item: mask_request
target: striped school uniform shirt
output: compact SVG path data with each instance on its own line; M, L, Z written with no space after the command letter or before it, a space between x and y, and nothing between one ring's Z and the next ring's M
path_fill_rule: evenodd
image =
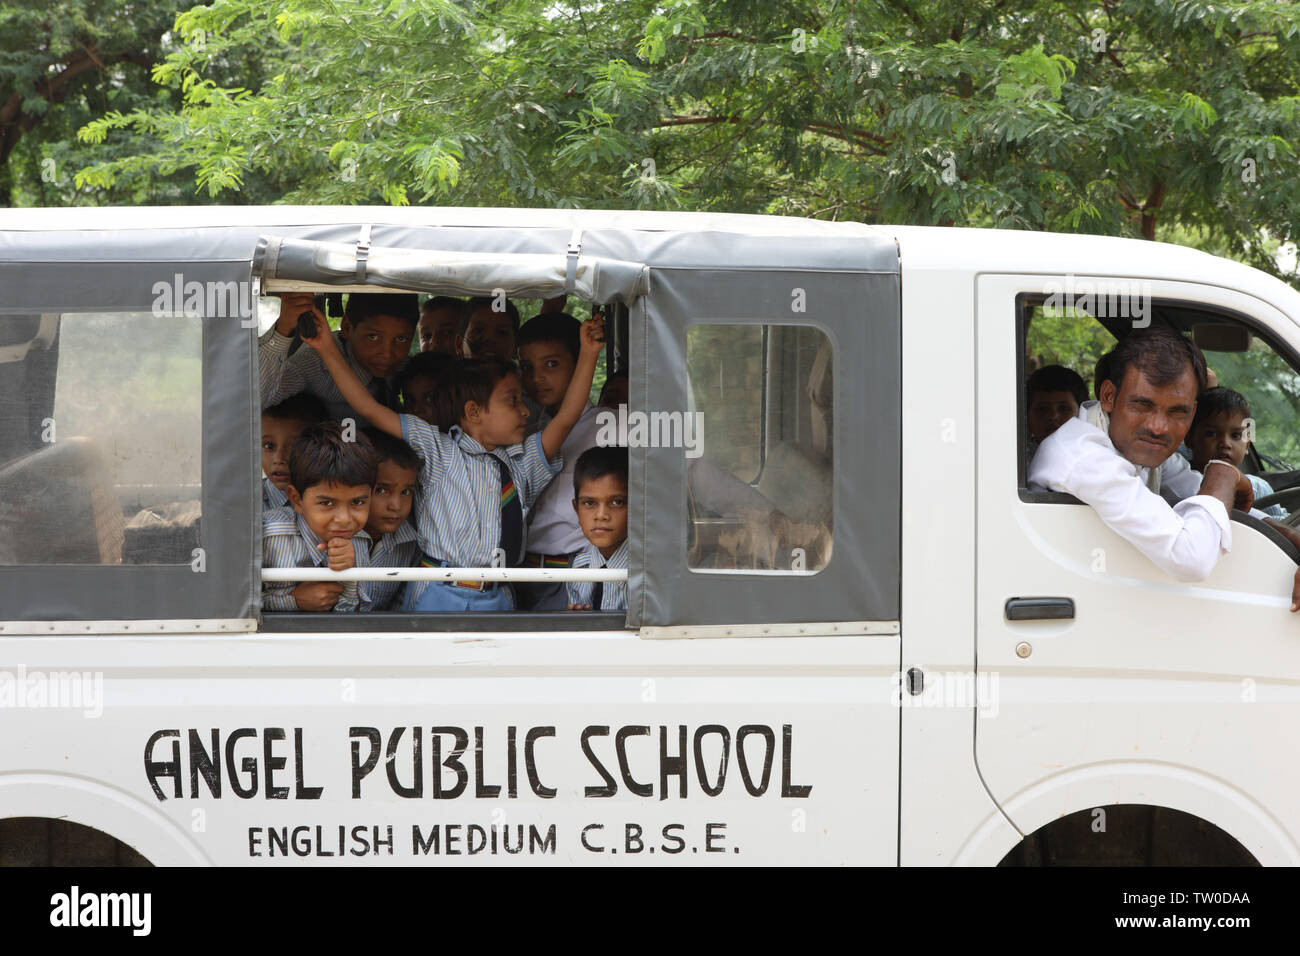
M269 477L264 477L262 481L262 498L264 511L285 507L289 504L288 494L274 485Z
M480 443L454 426L445 434L414 415L401 414L402 436L423 459L420 477L421 494L413 514L422 553L449 567L490 567L501 536L502 484L497 460L505 462L521 502L526 533L528 515L539 494L563 467L561 455L547 463L538 432L521 443L486 451ZM409 602L416 602L430 582L411 582Z
M592 610L623 611L627 609L627 583L623 581L607 581L603 582L566 582L569 604L590 604L596 583L602 584L601 606ZM607 560L596 546L589 543L574 557L571 567L575 569L581 568L598 569L628 569L629 540L625 539Z
M290 506L263 512L263 568L308 568L328 566L328 553L316 548L322 541L307 525L304 519ZM262 610L283 611L298 611L292 592L299 582L267 582L263 584ZM366 611L371 609L367 597L360 593L359 582L346 582L333 611L338 612ZM356 567L368 567L370 537L363 529L352 538Z
M407 568L419 565L421 554L417 532L408 519L402 523L396 531L384 535L374 544L369 553L369 566ZM378 611L391 610L396 606L398 596L404 581L372 581L362 583L362 596L369 604L369 609Z
M354 411L339 390L318 352L310 346L303 345L291 357L288 352L293 339L278 333L273 327L259 339L259 385L263 410L297 394L306 392L321 400L325 405L331 420L339 421L347 417L353 418L359 426L368 425L367 421ZM387 380L377 379L357 362L348 343L336 332L335 339L350 367L366 387L382 404L391 405L391 390Z

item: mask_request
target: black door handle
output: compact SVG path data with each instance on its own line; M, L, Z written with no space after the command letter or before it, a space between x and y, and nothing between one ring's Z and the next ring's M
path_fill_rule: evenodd
M1075 606L1072 599L1063 597L1034 597L1032 598L1009 598L1005 604L1005 616L1008 621L1075 619Z

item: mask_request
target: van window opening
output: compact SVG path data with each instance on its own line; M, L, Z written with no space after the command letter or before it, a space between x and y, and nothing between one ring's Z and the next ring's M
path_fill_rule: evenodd
M1165 327L1196 340L1218 385L1240 394L1250 406L1249 441L1241 466L1243 472L1265 480L1275 494L1300 484L1300 382L1299 363L1289 349L1244 315L1195 303L1166 300L1150 301L1151 327ZM1096 362L1117 343L1116 333L1126 333L1130 319L1100 318L1083 309L1049 307L1045 296L1024 294L1018 300L1019 331L1018 356L1022 371L1018 388L1019 444L1026 451L1019 463L1019 485L1021 500L1063 503L1071 497L1052 492L1031 492L1026 489L1027 466L1033 444L1027 386L1030 374L1040 366L1059 365L1077 372L1083 379L1090 399L1097 399ZM1190 458L1193 436L1190 431L1179 453Z
M14 374L25 363L28 430L7 435L0 451L0 565L190 565L201 546L202 322L196 315L156 315L145 312L80 312L42 315L39 333L1 367ZM5 317L6 326L24 325L25 317Z
M814 326L739 325L699 323L687 330L686 360L689 383L686 424L706 424L687 470L687 563L692 572L743 572L808 573L822 570L830 559L833 517L833 446L832 356L827 335Z

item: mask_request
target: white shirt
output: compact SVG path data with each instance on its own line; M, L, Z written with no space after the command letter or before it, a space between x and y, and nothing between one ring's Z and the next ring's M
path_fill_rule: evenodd
M1107 434L1084 420L1086 413L1082 408L1079 417L1066 422L1041 443L1031 464L1028 478L1030 489L1068 492L1091 506L1111 529L1134 545L1164 571L1179 581L1203 581L1212 571L1220 554L1231 550L1231 531L1228 514L1222 502L1210 496L1194 494L1172 506L1148 488L1149 470L1125 459L1115 448ZM1183 460L1181 466L1168 461L1162 465L1161 484L1170 479L1170 489L1184 490L1195 474Z
M556 555L573 553L582 550L587 544L580 527L572 502L574 497L574 471L578 457L596 444L598 410L588 402L581 415L562 444L561 450L564 466L562 470L537 498L530 516L527 539L529 551L539 554ZM543 426L551 418L547 414L542 421Z
M574 558L572 567L577 568L606 569L627 569L629 557L629 540L625 539L607 560L595 545L588 543ZM627 609L627 581L607 581L602 583L602 597L598 611L619 611ZM567 582L566 586L569 604L591 604L596 582Z

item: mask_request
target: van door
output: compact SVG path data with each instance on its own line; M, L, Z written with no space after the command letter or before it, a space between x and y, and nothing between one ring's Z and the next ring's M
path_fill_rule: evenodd
M978 278L976 407L978 436L976 561L978 689L983 695L976 723L976 760L990 792L1023 835L1067 814L1090 810L1091 832L1105 833L1107 805L1132 804L1179 809L1226 831L1262 862L1295 862L1300 768L1289 756L1300 746L1300 727L1294 719L1300 676L1300 619L1288 613L1295 560L1264 532L1234 516L1231 549L1204 583L1179 584L1101 522L1092 508L1062 495L1034 495L1023 488L1025 447L1020 414L1025 298L1068 288L1125 296L1133 291L1134 279L987 275ZM1300 339L1292 320L1268 303L1227 288L1140 279L1141 291L1152 300L1197 309L1254 327L1295 369ZM1093 368L1074 369L1091 383Z

